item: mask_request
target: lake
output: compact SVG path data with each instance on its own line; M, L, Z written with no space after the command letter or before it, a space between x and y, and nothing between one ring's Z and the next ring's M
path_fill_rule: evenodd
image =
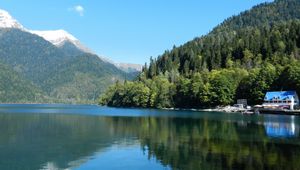
M97 170L114 169L142 170L153 169L238 169L298 169L300 165L300 139L299 134L300 118L296 116L270 115L259 115L251 116L247 115L209 112L175 111L148 109L126 109L101 107L90 105L66 105L58 104L54 105L42 104L0 104L0 170L50 170L71 169L80 170L93 169Z

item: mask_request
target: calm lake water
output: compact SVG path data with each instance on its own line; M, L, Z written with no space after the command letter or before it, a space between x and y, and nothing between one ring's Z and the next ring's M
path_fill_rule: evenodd
M237 114L206 112L174 111L143 109L121 109L84 105L0 105L0 170L37 170L76 169L80 170L93 169L97 170L114 169L138 170L157 169L267 169L300 169L300 139L299 135L300 117L294 116L265 115L253 116L245 116Z

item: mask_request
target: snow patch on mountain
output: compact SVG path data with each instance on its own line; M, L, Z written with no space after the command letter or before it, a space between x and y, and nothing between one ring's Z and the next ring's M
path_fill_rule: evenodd
M24 30L26 29L15 19L10 15L7 11L0 9L0 28L14 28Z
M79 41L74 36L65 31L61 29L60 30L48 31L39 31L31 30L30 32L34 34L38 35L49 41L53 44L57 46L62 46L65 40L66 41L72 41L70 42Z
M80 42L77 38L72 35L64 30L60 29L60 30L39 31L33 30L28 31L39 36L50 42L54 45L58 47L59 47L63 46L66 42L70 42L76 46L79 49L85 52L90 53L94 53L93 51L86 47L82 44Z
M29 30L27 29L22 25L7 12L7 11L0 9L0 28L12 28L19 29L23 31L26 31L39 36L50 42L54 45L58 47L59 47L63 46L66 42L70 42L76 46L76 47L84 52L90 53L94 53L94 52L80 43L80 41L72 35L64 30L60 29L60 30L47 31L43 31Z

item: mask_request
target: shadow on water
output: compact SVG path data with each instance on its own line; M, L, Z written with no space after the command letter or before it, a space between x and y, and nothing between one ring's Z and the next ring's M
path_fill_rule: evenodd
M167 111L140 109L118 109L93 106L47 105L15 105L0 106L0 169L75 169L88 169L92 168L97 169L138 169L147 165L148 169L197 169L297 169L300 165L300 145L299 130L300 118L293 116L264 115L258 116L244 116L236 114L178 111ZM116 161L121 161L117 165Z

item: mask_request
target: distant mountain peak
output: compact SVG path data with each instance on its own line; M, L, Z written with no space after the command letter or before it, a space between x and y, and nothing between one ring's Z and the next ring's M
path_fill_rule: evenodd
M42 31L32 30L28 32L30 32L44 38L46 40L50 42L54 45L58 47L62 47L64 44L68 42L73 44L79 49L85 52L89 53L93 53L90 49L86 47L82 44L80 42L78 39L66 31L62 29L58 29L60 30L52 30Z
M142 65L140 64L124 63L114 63L114 65L118 67L120 69L126 72L141 72L142 70Z
M71 43L77 47L78 49L88 53L94 53L94 52L82 44L81 44L79 40L72 35L66 31L62 29L56 30L41 31L35 30L30 30L25 28L15 19L6 11L2 9L0 9L0 28L12 28L19 29L23 31L26 31L39 36L50 42L54 45L58 47L61 47L67 42Z
M24 30L26 29L15 19L10 15L7 11L0 9L0 28L14 28Z
M72 35L65 31L65 30L60 29L58 30L54 30L42 31L38 31L34 30L30 31L32 33L40 36L49 41L53 44L57 46L59 46L63 45L65 41L77 41L79 40Z

